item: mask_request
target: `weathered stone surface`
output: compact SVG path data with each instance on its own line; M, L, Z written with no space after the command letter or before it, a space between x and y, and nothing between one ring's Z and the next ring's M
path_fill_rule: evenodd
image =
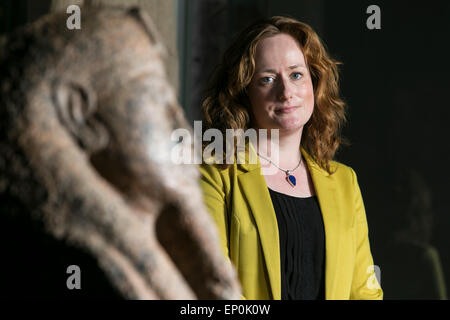
M108 6L117 5L130 7L134 6L138 6L144 10L149 15L156 26L161 37L161 40L167 49L167 56L164 62L166 68L169 81L177 92L179 84L178 69L178 63L176 25L176 9L175 0L89 0L53 0L51 3L50 10L54 12L57 11L65 11L69 5L73 4L81 6L82 5L87 8L94 6Z

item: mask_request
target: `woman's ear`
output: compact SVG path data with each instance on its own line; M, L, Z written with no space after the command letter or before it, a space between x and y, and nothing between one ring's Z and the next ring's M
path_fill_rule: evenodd
M96 94L91 88L83 84L72 81L68 81L59 79L54 79L52 86L52 100L56 110L56 113L61 123L72 136L80 147L90 154L106 147L109 139L108 133L104 125L97 119L98 113Z

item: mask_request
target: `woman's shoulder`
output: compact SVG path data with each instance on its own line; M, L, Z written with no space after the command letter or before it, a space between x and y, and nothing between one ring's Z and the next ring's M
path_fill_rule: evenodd
M202 163L198 165L199 170L202 172L206 172L218 174L223 174L229 171L230 167L223 164L212 162L206 161L202 161Z
M341 162L334 160L330 161L331 174L327 173L334 179L340 182L348 184L356 184L357 182L357 176L355 170L350 166Z
M201 179L206 180L213 180L217 182L220 181L228 180L229 179L230 171L232 171L232 169L233 165L229 166L225 166L224 164L210 163L206 161L203 161L202 163L198 165L198 169L199 169L201 175Z
M319 165L319 162L312 156L302 147L301 150L304 157L310 169L315 170L326 176L337 179L352 179L355 175L354 170L349 166L339 161L335 160L330 160L328 163L328 170L325 165Z
M355 171L354 172L353 168L348 165L338 161L334 160L333 160L331 161L330 162L330 166L336 168L336 173L339 172L339 174L344 175L353 175Z
M236 174L238 175L244 172L255 169L260 165L256 158L252 160L257 163L250 163L242 158L240 154L238 157L234 157L231 163L226 162L226 158L220 158L218 159L212 156L208 158L203 159L202 163L199 166L201 173L206 173L214 175L221 175L226 176Z
M350 178L355 175L355 171L348 165L336 160L330 160L328 163L329 171L323 166L319 165L308 153L304 152L303 153L306 161L311 169L317 170L323 174L327 176L331 176L333 178L346 178L344 177Z

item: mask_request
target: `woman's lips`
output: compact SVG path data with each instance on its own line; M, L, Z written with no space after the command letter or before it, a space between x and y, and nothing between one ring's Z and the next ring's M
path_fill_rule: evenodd
M289 107L279 108L274 111L278 114L292 113L290 112L292 112L299 108L299 107L294 106L296 107Z

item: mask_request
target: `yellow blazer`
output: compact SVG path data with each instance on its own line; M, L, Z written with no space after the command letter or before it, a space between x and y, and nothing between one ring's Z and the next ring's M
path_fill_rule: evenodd
M264 177L261 173L261 166L258 159L257 164L244 163L240 164L236 162L227 169L221 170L215 165L203 164L199 166L201 173L201 185L205 203L217 225L222 248L225 255L230 258L237 271L245 299L281 299L281 283L279 237L276 215ZM350 167L333 161L332 168L338 168L332 176L316 164L303 148L300 148L309 169L323 217L325 232L325 299L382 299L383 292L375 276L368 235L368 229L364 205L355 173ZM240 152L237 156L243 159L249 154ZM257 154L250 143L250 152Z

